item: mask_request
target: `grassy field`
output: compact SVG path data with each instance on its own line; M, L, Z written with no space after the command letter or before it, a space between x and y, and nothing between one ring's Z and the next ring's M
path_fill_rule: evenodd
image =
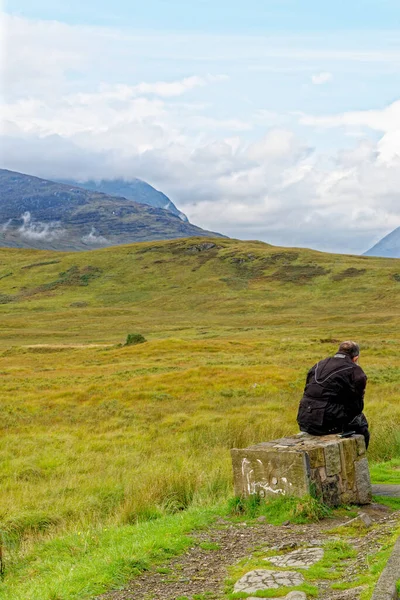
M170 529L182 532L207 521L218 509L210 509L232 496L229 448L296 432L296 412L307 369L316 361L334 352L341 339L356 339L362 346L361 363L369 378L365 409L373 430L369 458L376 463L392 461L389 466L375 466L375 479L396 481L400 448L400 336L400 260L325 254L307 250L277 248L260 243L204 238L132 245L82 253L0 249L1 379L2 418L0 424L1 527L6 548L7 575L0 587L0 598L52 600L82 599L124 580L138 568L131 532L152 529L160 547L153 552L176 552L182 543L168 538ZM127 333L141 333L148 342L124 347Z

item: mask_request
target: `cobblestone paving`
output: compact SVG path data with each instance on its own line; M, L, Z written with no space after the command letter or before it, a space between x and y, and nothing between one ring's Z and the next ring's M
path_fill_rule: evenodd
M309 568L324 557L324 552L322 548L302 548L304 549L299 549L284 555L266 558L264 559L278 567L288 567Z
M292 587L300 585L304 582L304 578L300 573L292 571L276 571L257 569L247 573L234 585L234 592L256 593L254 592L272 589L277 589L281 587Z

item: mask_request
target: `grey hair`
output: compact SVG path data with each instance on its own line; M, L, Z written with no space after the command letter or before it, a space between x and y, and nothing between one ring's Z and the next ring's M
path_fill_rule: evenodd
M356 342L352 341L345 341L340 344L338 353L342 353L347 355L351 358L353 358L360 355L360 348L358 344Z

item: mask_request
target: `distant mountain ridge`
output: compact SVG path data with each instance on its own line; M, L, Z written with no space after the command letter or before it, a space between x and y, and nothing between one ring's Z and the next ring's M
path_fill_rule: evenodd
M372 256L392 258L400 258L400 226L383 238L376 244L370 249L363 254L367 256Z
M142 180L135 178L128 181L120 179L88 180L81 182L73 180L57 180L61 183L107 194L111 196L127 198L136 202L167 210L181 218L183 221L188 222L188 218L174 204L165 194L155 189L154 187Z
M85 250L142 241L163 240L197 236L224 237L195 226L169 211L162 208L156 208L121 197L117 197L16 172L0 169L0 246L11 247L62 250Z

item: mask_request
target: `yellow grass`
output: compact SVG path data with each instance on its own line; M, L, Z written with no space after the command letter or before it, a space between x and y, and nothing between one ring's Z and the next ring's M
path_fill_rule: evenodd
M399 362L400 288L398 260L329 255L310 251L274 248L257 242L214 240L218 247L199 251L193 247L208 241L203 239L134 245L85 253L70 254L0 249L1 372L2 438L0 449L1 505L2 524L9 560L19 561L38 540L46 540L93 525L104 527L154 518L194 505L209 505L232 494L229 448L297 432L295 414L309 366L335 351L339 340L355 338L362 346L361 363L369 377L365 408L372 428L371 459L388 460L400 455L400 366ZM128 333L142 333L148 341L136 346L122 346Z

